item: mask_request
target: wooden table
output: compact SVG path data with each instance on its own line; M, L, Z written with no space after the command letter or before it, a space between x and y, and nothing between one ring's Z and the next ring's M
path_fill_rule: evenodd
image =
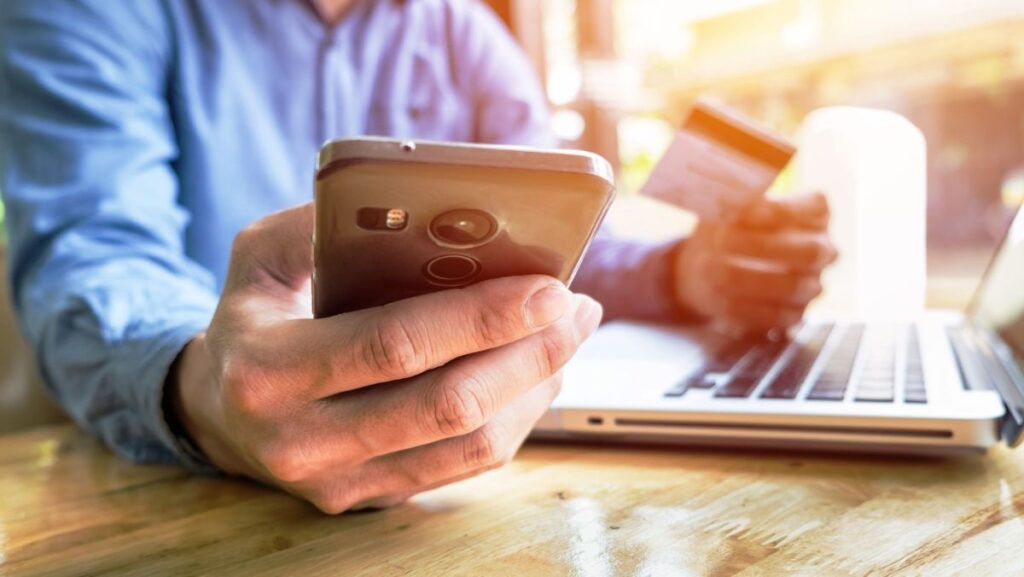
M415 498L410 504L379 512L326 516L292 498L244 481L193 476L173 466L130 466L69 425L60 425L0 438L0 575L192 575L242 576L463 575L476 576L753 575L1024 575L1024 453L998 447L984 457L937 460L573 445L527 445L510 467Z

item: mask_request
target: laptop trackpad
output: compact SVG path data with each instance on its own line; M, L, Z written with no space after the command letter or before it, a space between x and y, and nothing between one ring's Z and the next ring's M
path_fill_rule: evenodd
M699 360L715 342L722 341L723 337L706 328L686 328L616 321L602 326L580 349L573 362L580 360L628 360L638 362L674 362Z
M710 335L707 329L680 328L623 322L612 322L603 326L583 346L566 368L563 390L555 406L573 406L577 405L600 406L621 404L620 397L627 394L634 403L641 396L660 397L665 390L682 378L705 358L708 342L723 337Z

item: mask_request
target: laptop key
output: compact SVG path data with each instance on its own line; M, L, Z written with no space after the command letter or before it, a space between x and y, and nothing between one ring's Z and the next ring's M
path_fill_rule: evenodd
M701 389L710 389L714 387L716 383L712 372L706 372L701 375L690 379L690 388Z
M728 341L728 343L710 354L705 366L706 373L710 374L715 373L724 373L728 372L750 351L763 341L750 339L737 339Z
M689 389L709 389L715 387L715 381L713 377L713 372L709 371L707 365L702 365L664 392L664 396L669 397L682 397Z
M665 391L664 396L669 397L682 397L690 388L707 388L714 385L704 384L709 380L707 373L703 370L698 370L693 374L683 379L677 384Z
M679 397L683 396L688 389L688 381L684 379L677 384L666 390L663 394L663 396L668 397Z
M845 383L842 387L830 388L815 387L815 388L811 390L807 397L810 400L818 400L841 401L844 399L846 390Z
M747 355L743 358L725 383L716 388L713 396L730 398L747 397L756 387L763 377L776 362L789 345L788 339L778 341L765 341L758 345Z
M721 398L743 398L748 397L760 381L761 376L745 375L739 375L732 378L726 383L715 390L714 396Z
M855 400L865 402L893 402L895 397L896 365L896 350L897 340L895 331L880 329L867 341L864 353L866 357L858 379L857 387L855 393Z
M927 403L927 397L919 339L916 326L910 326L907 338L907 352L904 391L904 401L908 403Z
M925 389L923 387L919 388L906 388L904 395L904 401L908 403L927 403L927 394Z
M823 370L807 395L807 400L842 401L845 397L846 391L864 331L864 326L859 324L849 326L834 349Z
M814 332L806 343L795 343L796 351L787 364L773 379L761 395L763 398L784 399L791 399L796 397L803 383L819 355L832 330L832 325L823 325L814 328Z
M866 389L858 387L855 400L863 402L892 402L895 394L891 388L873 389L872 388Z

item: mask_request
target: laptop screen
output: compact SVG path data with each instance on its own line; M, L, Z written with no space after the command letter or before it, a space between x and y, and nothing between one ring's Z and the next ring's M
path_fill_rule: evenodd
M1013 351L1018 365L1024 367L1024 207L1018 211L979 288L972 306L971 317L976 325L989 329L998 334Z

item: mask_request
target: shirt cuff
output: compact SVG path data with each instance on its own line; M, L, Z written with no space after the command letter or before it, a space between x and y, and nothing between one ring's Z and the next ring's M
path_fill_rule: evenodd
M120 382L129 383L133 381L145 386L133 387L138 396L136 403L143 411L144 425L159 443L160 447L144 448L134 457L143 461L166 461L168 456L192 471L209 474L220 473L218 469L203 455L168 411L168 405L165 401L165 391L170 370L185 347L196 335L208 328L208 320L194 319L145 341L130 341L124 344L119 352L134 359L145 359L144 363L126 364L121 366L145 367L141 374L132 375L128 374L121 375Z
M674 290L676 253L685 247L686 239L676 239L669 242L657 243L623 240L605 236L595 239L573 286L574 290L589 294L601 302L605 310L605 320L623 319L669 323L681 323L699 320L697 315L678 304Z

